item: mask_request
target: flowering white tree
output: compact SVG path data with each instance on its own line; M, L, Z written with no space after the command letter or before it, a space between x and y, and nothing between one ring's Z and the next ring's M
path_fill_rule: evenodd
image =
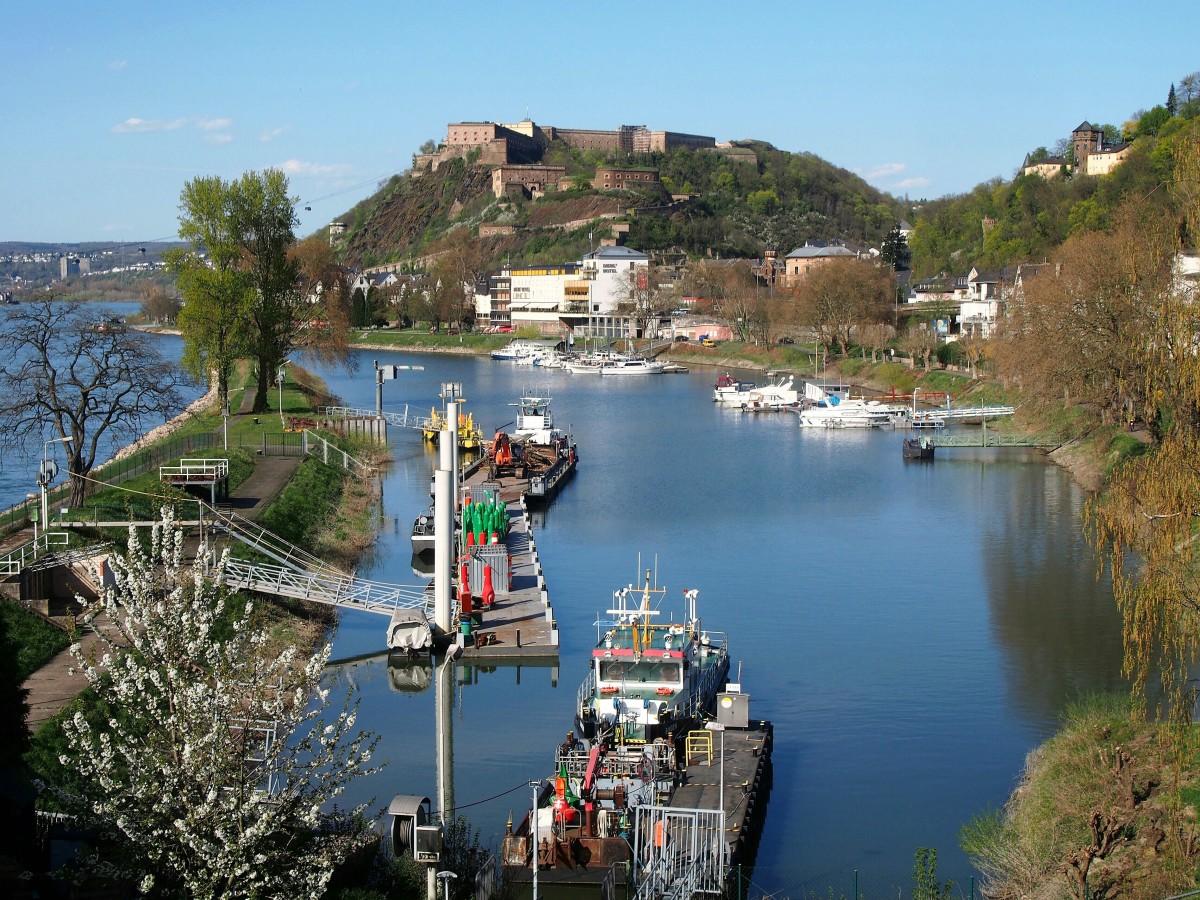
M80 714L63 724L72 754L59 760L79 772L81 789L56 791L60 800L122 850L104 862L151 892L190 897L320 897L336 865L367 839L367 827L350 824L361 819L365 804L340 817L324 814L321 808L341 794L349 781L367 771L377 738L354 731L355 712L348 699L335 718L318 680L329 653L328 645L306 660L292 647L277 655L267 651L265 632L254 627L251 602L236 603L220 585L220 571L207 577L184 567L182 532L170 524L171 512L165 509L146 546L131 527L127 555L111 559L115 583L89 610L90 617L103 611L114 625L102 632L104 653L88 659L77 644L72 650L112 717L100 728Z

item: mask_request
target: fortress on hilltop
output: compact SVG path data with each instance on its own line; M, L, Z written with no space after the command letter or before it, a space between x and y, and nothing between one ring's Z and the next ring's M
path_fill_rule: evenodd
M546 148L555 140L581 150L619 151L629 153L663 152L682 147L694 149L714 148L718 145L714 137L661 130L652 130L643 125L623 125L614 130L595 130L541 126L528 119L516 123L464 122L448 124L446 138L436 153L415 156L414 172L433 171L449 159L466 157L470 152L478 150L477 163L489 165L533 165L540 161Z

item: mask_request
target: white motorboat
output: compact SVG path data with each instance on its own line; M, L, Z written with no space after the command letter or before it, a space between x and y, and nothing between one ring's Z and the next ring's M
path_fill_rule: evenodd
M850 398L837 393L829 393L819 386L806 382L805 396L806 404L797 410L800 427L851 428L872 428L892 425L906 414L906 407L857 398Z
M776 411L799 408L801 400L800 390L795 389L793 376L787 376L777 381L761 386L751 384L743 389L722 392L720 399L723 404L747 411Z
M727 397L757 388L756 382L741 381L730 375L726 374L718 377L714 386L713 397L714 402L725 403Z
M495 360L519 362L532 355L552 351L547 343L522 339L517 339L512 341L504 347L491 352L491 358Z
M661 374L665 367L664 363L642 358L629 358L609 362L600 366L600 374L604 376L633 376Z
M564 362L565 367L573 374L600 374L603 366L627 359L624 355L611 352L600 351L570 357Z

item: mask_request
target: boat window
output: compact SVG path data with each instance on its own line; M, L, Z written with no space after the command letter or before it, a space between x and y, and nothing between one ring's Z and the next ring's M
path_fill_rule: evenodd
M610 660L606 659L601 661L599 677L601 681L620 681L628 677L629 671L635 667L636 663L619 660Z
M620 681L641 683L678 685L682 683L682 668L679 660L650 660L644 659L638 662L605 659L601 661L599 676L600 681Z

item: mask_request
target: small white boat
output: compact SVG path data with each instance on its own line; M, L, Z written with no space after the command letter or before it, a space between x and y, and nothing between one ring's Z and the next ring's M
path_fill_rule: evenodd
M747 411L777 411L796 408L800 405L801 399L799 390L795 388L793 377L788 376L777 381L761 386L751 385L744 389L724 392L720 399L723 404Z
M517 339L512 341L504 347L491 352L491 358L495 360L515 362L520 362L526 358L538 354L553 352L551 347L545 342L533 341L522 339Z
M713 398L714 402L725 403L727 397L755 389L758 385L754 382L741 381L730 375L726 374L718 377L714 387Z
M665 363L639 358L630 358L610 362L601 366L600 374L604 376L630 376L653 375L661 374L665 367Z
M602 367L628 358L623 355L610 352L593 352L570 357L565 361L564 366L573 374L599 374Z
M906 408L873 400L850 398L837 393L829 393L819 386L806 382L805 396L807 404L797 410L800 427L853 428L873 428L892 425L906 414Z

